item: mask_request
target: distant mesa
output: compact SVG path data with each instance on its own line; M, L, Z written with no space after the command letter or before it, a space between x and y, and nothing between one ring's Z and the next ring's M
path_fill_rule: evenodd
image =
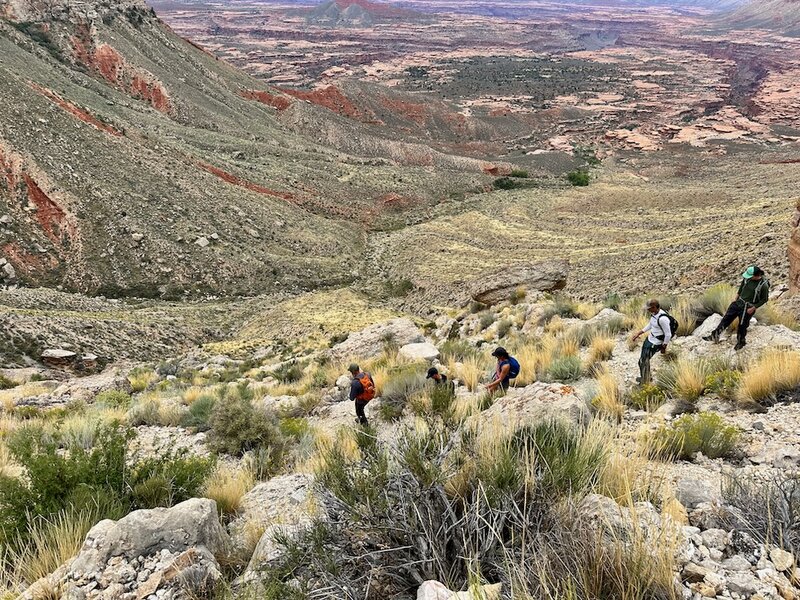
M396 7L390 4L374 2L367 0L328 0L310 11L306 19L309 24L333 27L368 27L376 23L400 19L416 18L421 17L421 13Z

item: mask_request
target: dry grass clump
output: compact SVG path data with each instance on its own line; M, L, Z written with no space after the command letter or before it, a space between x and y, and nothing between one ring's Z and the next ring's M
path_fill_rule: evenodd
M764 353L754 362L748 366L741 378L736 396L740 403L744 405L762 404L774 400L779 393L797 388L800 384L800 353L795 351L773 350Z
M698 306L697 311L702 320L713 314L717 314L724 315L731 302L735 299L737 290L732 285L721 283L713 286L703 293L698 300Z
M690 335L695 329L697 324L697 312L693 303L689 298L681 297L671 305L668 312L678 321L678 328L677 335L682 336Z
M221 515L228 517L236 514L246 493L250 491L256 483L251 469L241 467L235 468L225 465L219 465L206 482L203 489L203 497L213 499L216 503Z
M463 361L450 363L447 369L472 392L478 391L482 381L492 370L492 362L482 355L466 357Z
M714 366L708 361L703 359L691 360L684 358L679 358L662 366L657 375L657 384L666 391L668 395L690 402L698 400L705 390L707 377L714 372Z
M597 390L592 401L592 405L601 415L612 419L620 423L625 411L625 406L622 401L623 395L619 384L615 376L606 369L602 369L598 374L596 378Z
M183 404L190 406L199 398L203 395L208 393L209 391L207 387L193 385L183 391L182 398Z
M800 324L794 316L771 302L769 302L758 309L756 316L759 321L767 325L783 325L790 329L796 331L800 330Z
M133 392L136 393L141 392L147 389L158 380L158 376L154 370L138 369L132 372L127 376Z
M614 349L616 345L616 340L612 337L602 334L594 336L590 342L589 349L588 360L590 364L594 364L610 360L612 358Z

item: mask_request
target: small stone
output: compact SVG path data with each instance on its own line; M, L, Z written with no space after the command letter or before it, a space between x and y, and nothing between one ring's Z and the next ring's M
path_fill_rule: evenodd
M752 424L752 429L760 431L764 431L765 427L764 423L760 421L757 421Z
M6 225L12 223L13 220L11 216L6 214L1 217L0 218L0 224L2 224Z
M721 529L709 529L702 532L701 535L704 545L708 547L709 549L724 550L728 543L728 533Z
M777 548L771 549L769 554L771 562L775 565L776 570L781 571L787 571L794 566L794 557L790 552Z
M144 234L140 233L133 233L132 236L131 236L134 242L140 242L145 238Z
M195 244L199 246L204 248L210 245L211 242L204 236L198 238L195 242Z
M737 555L723 561L722 564L724 568L730 571L749 571L752 566L748 560L741 556Z
M710 572L709 569L694 563L688 563L681 572L681 576L683 580L690 583L702 582Z
M210 235L210 237L211 239L216 241L217 239L218 241L220 236L216 233L214 233Z
M727 578L727 586L730 591L748 597L757 592L759 586L759 582L755 577L748 573L734 573Z
M691 584L690 589L705 598L715 598L717 594L716 590L713 586L703 582L700 582Z

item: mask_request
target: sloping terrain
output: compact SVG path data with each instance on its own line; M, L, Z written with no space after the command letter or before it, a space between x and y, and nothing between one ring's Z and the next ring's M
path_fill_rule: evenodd
M800 36L800 3L796 0L760 0L749 2L739 8L731 14L726 16L725 21L728 25L737 28L768 29L775 30L789 36L796 37Z
M420 203L431 202L487 181L478 160L449 159L416 143L410 149L358 129L362 125L340 114L336 106L270 90L173 34L145 5L134 3L102 7L62 4L43 12L18 2L4 4L0 28L0 204L3 213L0 245L17 281L110 295L173 296L185 293L257 293L347 282L362 247L362 230L382 212L387 195L402 193ZM420 167L429 163L413 158L415 151L450 167L434 174ZM366 159L343 153L331 146L362 152ZM473 173L464 177L456 173L465 169Z

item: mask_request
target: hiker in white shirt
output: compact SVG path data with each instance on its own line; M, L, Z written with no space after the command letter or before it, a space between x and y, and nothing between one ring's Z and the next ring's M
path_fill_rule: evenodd
M665 353L672 337L672 333L669 315L661 309L658 299L650 299L647 304L647 309L651 316L648 325L635 335L634 341L644 334L650 333L643 344L639 361L640 375L638 382L642 385L650 384L651 378L650 360L657 352Z

